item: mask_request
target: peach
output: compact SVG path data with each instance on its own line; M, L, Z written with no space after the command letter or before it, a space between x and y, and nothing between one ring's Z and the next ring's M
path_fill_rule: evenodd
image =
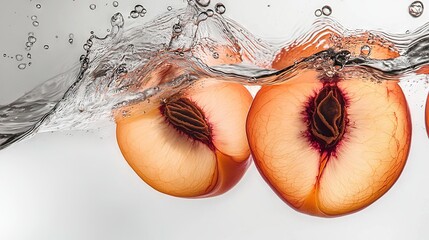
M250 153L245 130L245 121L252 99L250 94L244 86L234 83L221 82L214 79L206 79L198 83L203 87L187 89L184 93L170 97L158 107L144 114L132 114L129 118L117 118L117 142L124 157L139 177L156 190L171 195L179 197L207 197L221 194L232 188L241 178L251 162Z
M425 118L426 122L425 120L426 126L426 130L429 137L429 94L428 94L426 102Z
M408 108L404 95L397 81L383 81L379 83L345 75L337 76L332 79L321 78L317 71L308 69L281 85L264 87L257 93L249 113L247 123L247 132L250 146L256 166L272 189L287 203L300 212L318 216L337 216L354 212L367 206L379 198L392 186L399 176L405 164L410 146L411 126Z
M383 81L359 74L357 69L346 67L332 77L325 76L322 72L312 69L303 70L280 85L263 86L254 99L247 120L247 133L250 147L256 166L263 177L280 198L296 210L307 214L325 217L341 216L360 210L371 204L388 191L398 178L406 162L411 140L411 124L407 102L397 80L387 80ZM356 36L342 37L329 29L320 32L311 37L310 41L300 45L295 43L281 50L273 62L272 67L278 69L290 66L293 62L330 48L337 51L348 50L353 55L365 54L369 58L386 60L400 55L391 44L379 37L366 33Z

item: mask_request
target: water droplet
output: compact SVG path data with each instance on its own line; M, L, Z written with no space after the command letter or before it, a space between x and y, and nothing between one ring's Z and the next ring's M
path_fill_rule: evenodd
M141 5L136 5L135 7L135 11L139 13L143 12L143 11L145 8Z
M23 60L23 56L21 54L17 54L15 57L17 61L22 61Z
M180 24L175 24L173 27L173 32L176 33L181 33L182 32L182 28L181 28Z
M22 63L18 65L18 67L20 70L24 70L26 68L26 64L24 63Z
M33 26L38 27L39 26L39 22L37 21L33 21L32 25L33 23Z
M169 5L167 8L168 11L171 11L172 9L171 5L170 7Z
M371 47L367 45L365 45L361 47L360 55L365 57L369 56L369 55L371 51Z
M3 53L3 57L6 57L8 55L4 54Z
M414 17L420 17L422 15L424 8L424 6L422 2L418 1L414 1L409 7L409 14Z
M35 43L37 39L33 36L29 36L28 38L28 42L31 43Z
M130 16L133 18L135 18L139 17L139 12L138 12L134 10L130 12Z
M118 13L114 14L111 18L111 26L113 27L117 27L122 28L124 24L124 20L122 15L121 13Z
M41 8L41 4L36 4L36 8L39 9Z
M94 4L92 4L89 6L91 10L95 10L96 9L96 5Z
M321 12L322 10L323 15L327 16L331 15L332 11L332 8L330 6L326 5L327 6L322 7Z
M34 36L34 32L30 32L29 31L28 36Z
M142 12L138 14L141 16L139 17L144 17L145 15L146 14Z
M196 0L197 4L203 7L207 7L210 3L210 0Z
M47 49L45 50L49 49L49 45L44 45L44 49Z
M26 47L31 48L33 45L34 44L30 42L26 42L25 46L26 44Z
M73 40L74 42L73 38L69 38L68 42L71 44L73 44Z
M83 47L84 50L88 51L90 48L91 47L87 44L84 44Z
M215 11L219 14L224 14L226 10L226 7L221 3L217 3L215 6Z
M116 1L113 1L113 5L114 7L118 7L119 5L120 4Z
M35 21L36 19L37 21L37 17L38 16L35 15L31 16L31 20Z
M207 13L203 12L202 12L198 15L197 20L198 23L206 20L208 17Z
M27 53L27 58L30 59L32 58L30 57L32 57L30 53Z
M212 56L213 56L214 59L218 59L219 57L219 53L215 52L214 52Z
M322 14L322 10L318 9L317 10L316 9L314 13L316 17L320 17Z
M206 12L206 14L209 16L207 17L212 17L214 15L214 11L212 9L208 9Z

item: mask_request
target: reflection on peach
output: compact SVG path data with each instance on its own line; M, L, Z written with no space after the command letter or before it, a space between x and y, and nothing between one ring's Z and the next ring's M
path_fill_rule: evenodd
M233 187L241 178L250 164L250 152L245 131L245 121L252 99L250 94L245 87L234 83L224 83L211 79L203 80L202 88L191 88L179 96L174 96L167 100L159 107L146 113L117 120L117 140L123 156L134 170L142 179L156 190L170 195L182 197L206 197L221 194Z
M250 110L247 122L247 131L250 147L256 164L261 174L277 194L287 203L300 212L320 216L335 216L347 214L366 207L383 195L397 180L405 164L410 146L411 126L408 108L404 95L397 81L384 81L380 83L347 76L337 76L331 79L321 78L316 70L307 70L281 85L264 87L257 93Z

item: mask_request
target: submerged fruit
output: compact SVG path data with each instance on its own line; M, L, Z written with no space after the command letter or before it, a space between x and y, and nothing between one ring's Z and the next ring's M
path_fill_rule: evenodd
M182 197L205 197L221 194L233 187L241 178L250 164L250 153L245 132L245 119L252 100L251 96L247 89L239 84L219 82L214 79L207 79L202 83L205 87L197 89L189 89L179 96L173 96L159 107L145 114L133 116L119 120L117 124L117 140L123 156L134 170L142 179L156 190L170 195Z
M399 176L405 164L410 144L411 124L406 101L397 81L384 81L379 83L344 74L330 79L320 77L319 72L308 69L281 85L264 87L257 93L248 116L247 131L249 142L255 163L265 179L277 194L287 203L298 211L317 216L335 216L350 213L366 207L380 197L392 186Z
M426 121L425 120L426 123L426 130L429 137L429 93L426 101L426 104L425 119Z

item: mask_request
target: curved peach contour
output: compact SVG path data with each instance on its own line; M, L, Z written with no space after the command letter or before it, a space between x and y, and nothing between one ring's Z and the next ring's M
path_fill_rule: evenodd
M426 102L425 118L426 122L425 120L426 125L426 129L428 137L429 137L429 94L428 94Z
M168 108L174 113L163 114L162 106L144 114L118 120L117 125L117 138L118 144L124 157L136 173L147 183L156 190L171 195L181 197L205 197L219 195L233 187L241 178L250 164L250 153L245 132L245 121L252 98L246 88L238 84L219 82L213 79L209 79L202 81L203 88L188 89L179 99L187 99L184 103L192 103L196 105L188 109L201 109L193 115L183 109ZM204 122L201 118L206 120L206 132L210 132L210 136L206 135L194 136L200 132L192 129L199 129ZM174 115L174 121L166 119L168 114ZM205 116L196 119L192 117L201 113ZM209 139L209 141L199 141L202 139Z
M385 81L378 83L367 80L345 77L335 84L347 100L345 108L347 120L344 134L333 152L322 151L309 137L309 125L306 110L308 103L324 86L315 70L306 70L281 85L264 87L258 92L252 104L247 121L247 132L249 143L255 163L262 175L276 193L287 203L298 211L312 215L330 217L352 213L369 205L380 197L392 186L399 176L405 164L410 146L411 132L411 123L405 97L397 81Z

